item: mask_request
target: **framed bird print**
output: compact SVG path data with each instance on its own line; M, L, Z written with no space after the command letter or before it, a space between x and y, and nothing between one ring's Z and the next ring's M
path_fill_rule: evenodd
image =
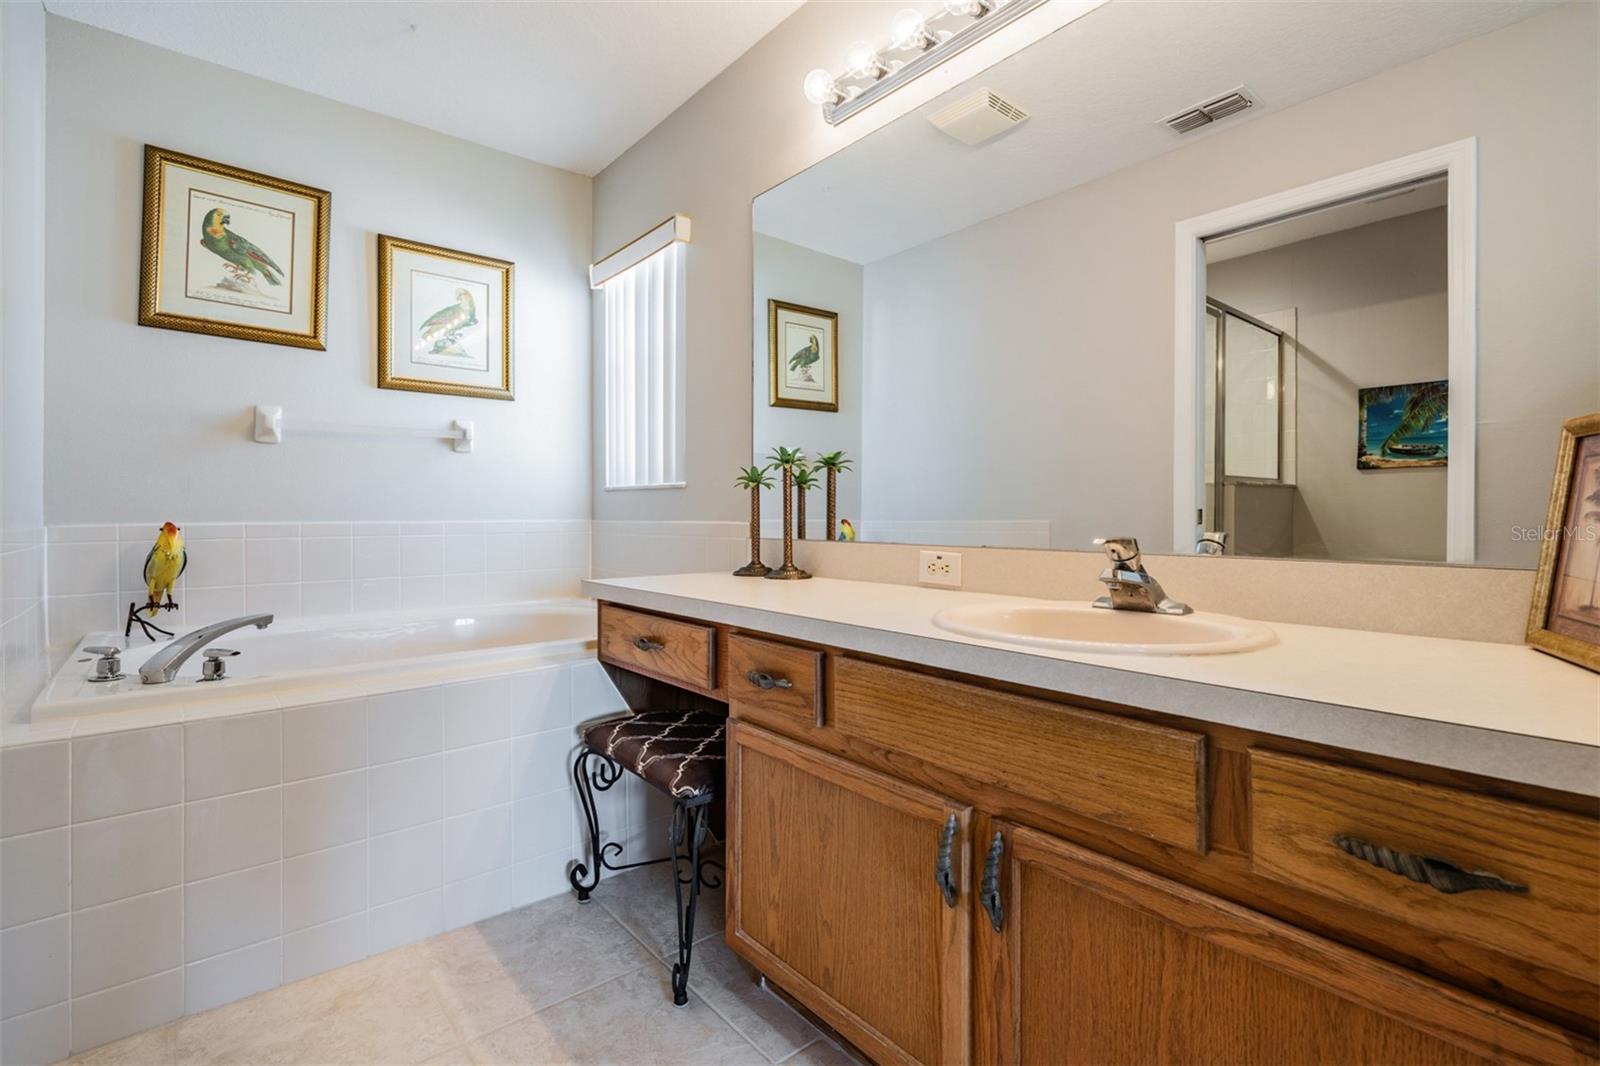
M386 388L505 400L513 400L512 351L513 263L501 260L388 236L378 236L378 386Z
M138 324L325 351L326 336L330 194L323 190L146 144Z
M1526 635L1529 646L1600 672L1600 412L1567 421L1563 426L1546 522L1540 532L1541 552Z
M769 406L832 412L838 412L838 313L770 299L768 303L769 359Z

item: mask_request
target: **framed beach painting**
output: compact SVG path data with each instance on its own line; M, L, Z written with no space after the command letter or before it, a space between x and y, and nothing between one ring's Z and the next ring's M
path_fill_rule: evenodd
M302 184L152 146L145 145L139 325L322 350L326 342L330 193Z
M1600 412L1566 421L1561 432L1554 481L1545 525L1541 531L1541 552L1526 635L1528 645L1600 672Z
M838 313L768 299L769 355L769 406L832 412L838 411Z
M1446 466L1448 461L1448 379L1425 382L1358 389L1359 424L1357 456L1357 469L1365 470Z
M378 385L382 388L506 400L513 400L512 339L513 263L506 261L380 234L378 240Z

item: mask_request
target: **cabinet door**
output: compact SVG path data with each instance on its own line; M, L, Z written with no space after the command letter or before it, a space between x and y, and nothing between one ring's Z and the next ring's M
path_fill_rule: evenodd
M879 1062L964 1063L970 1061L970 927L968 807L735 720L729 728L729 838L728 941L738 952ZM947 855L954 901L948 900L937 875L941 854Z
M997 864L1000 932L984 912L978 930L982 1059L1009 1063L1452 1063L1512 1060L1550 1062L1584 1061L1582 1043L1554 1027L1234 904L1030 829L995 822L1004 844Z

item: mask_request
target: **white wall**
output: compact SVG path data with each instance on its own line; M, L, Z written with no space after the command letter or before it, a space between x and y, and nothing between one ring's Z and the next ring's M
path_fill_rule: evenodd
M1359 389L1447 378L1446 209L1436 208L1209 265L1207 269L1207 294L1253 315L1293 306L1297 313L1296 349L1285 355L1297 361L1297 491L1293 527L1294 555L1346 559L1443 560L1445 551L1446 467L1358 471L1355 460ZM1487 486L1484 507L1503 507L1502 486Z
M1600 7L1573 3L1282 111L1251 118L1195 144L987 223L988 235L953 234L977 263L1003 263L1010 302L988 306L987 353L1001 351L1013 339L1006 326L1047 305L1065 323L1061 343L1035 371L1046 376L1069 364L1076 373L1052 384L1059 432L1106 403L1112 389L1135 390L1114 464L1104 462L1104 441L1082 441L1049 478L1086 532L1126 531L1158 544L1170 541L1171 388L1174 225L1178 220L1462 138L1479 137L1481 197L1480 254L1479 562L1532 567L1538 545L1514 539L1511 526L1540 523L1549 487L1544 475L1561 420L1600 407L1600 320L1592 297L1600 283L1595 236L1600 218L1595 187L1600 90L1594 50ZM806 68L829 58L860 26L862 35L879 34L889 5L812 5L793 16L596 179L596 244L608 248L676 209L697 215L697 243L691 253L691 486L687 492L597 496L596 515L611 518L738 518L743 501L724 485L724 471L748 453L749 199L846 141L838 129L829 131L794 88ZM863 115L876 124L893 116L874 107ZM1029 452L1006 451L1012 463L1032 464ZM1121 488L1131 480L1149 490L1132 498Z
M756 233L754 268L753 368L754 454L759 463L777 446L798 447L810 457L843 449L852 461L852 468L838 477L837 515L859 524L862 516L860 484L865 462L862 446L863 367L868 355L863 342L862 269L858 264ZM839 411L822 412L770 406L770 361L768 345L768 302L770 298L838 313ZM808 501L808 527L825 518L826 492L817 490ZM774 496L771 505L763 501L764 519L780 514L781 496Z
M0 3L0 223L0 589L0 723L14 719L42 685L47 665L45 642L43 511L44 421L41 400L44 365L43 287L38 267L44 247L45 81L44 47L46 15L40 3Z
M48 251L46 257L46 515L49 522L439 519L562 519L588 516L590 180L52 16L48 20ZM328 350L320 352L142 327L136 324L143 148L146 142L300 181L332 192ZM376 234L386 233L512 260L516 263L515 403L416 394L375 388ZM477 422L478 451L460 456L438 441L304 438L269 447L250 441L251 407L281 403L289 418L443 427L456 417Z

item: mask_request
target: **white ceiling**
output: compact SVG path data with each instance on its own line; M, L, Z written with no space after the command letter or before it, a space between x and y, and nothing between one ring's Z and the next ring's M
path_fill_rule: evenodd
M348 2L285 3L257 0L44 0L51 13L567 170L592 175L606 166L801 5L802 0L602 0L551 2Z
M1367 77L1548 9L1554 4L1513 0L1438 0L1429 3L1346 0L1272 0L1268 2L1196 3L1185 0L1113 0L758 198L754 207L757 231L859 263L869 263ZM984 145L969 148L935 129L925 118L980 86L991 87L1031 112L1029 120ZM1159 120L1243 84L1254 94L1255 108L1179 138Z

